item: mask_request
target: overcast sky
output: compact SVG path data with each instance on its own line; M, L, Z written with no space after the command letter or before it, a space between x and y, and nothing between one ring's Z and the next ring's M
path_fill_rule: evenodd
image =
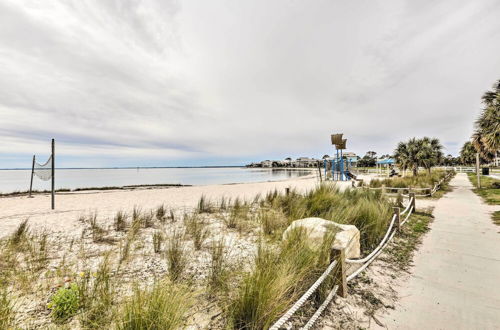
M158 1L108 0L42 1L0 0L0 168L29 167L34 153L43 161L50 152L50 138L56 138L57 165L62 167L111 166L157 166L242 164L248 161L303 156L321 156L332 151L328 135L342 131L348 139L348 150L362 155L370 149L382 154L391 152L398 141L425 135L440 138L448 153L455 154L471 134L473 121L481 108L480 97L500 76L500 0L390 1L217 0Z

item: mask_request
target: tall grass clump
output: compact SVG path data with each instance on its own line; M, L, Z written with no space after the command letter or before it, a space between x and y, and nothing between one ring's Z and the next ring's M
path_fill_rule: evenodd
M184 272L187 265L187 257L185 248L183 240L183 234L179 232L174 232L172 236L169 241L166 252L166 255L168 263L168 271L170 278L174 281L178 281L182 276Z
M329 263L329 252L332 246L327 244L322 244L320 248L315 249L306 243L304 232L298 230L294 232L276 248L260 244L252 272L245 275L238 291L232 301L228 310L229 327L236 329L265 329L271 326L312 284L324 270Z
M192 295L187 287L164 280L154 283L152 290L142 290L136 286L133 295L126 303L119 317L117 329L124 330L161 329L167 330L183 328L185 321L186 314L192 303Z
M275 212L281 212L287 218L286 222L280 225L275 223L276 219L272 218L261 217L264 233L268 234L284 228L288 224L295 220L308 217L317 217L343 224L355 225L360 231L362 250L368 250L376 246L386 230L392 215L392 203L379 191L374 191L354 189L348 189L341 191L333 185L323 184L303 195L299 194L293 191L287 195L281 194L276 191L268 193L261 203L261 207L271 209Z
M0 329L10 329L13 327L14 319L14 307L12 301L6 288L2 287L2 285L0 282Z
M115 301L115 286L112 280L111 273L110 258L110 254L106 254L104 258L99 265L96 271L93 273L89 270L80 274L79 280L77 281L79 290L80 304L82 311L79 315L80 322L85 329L99 329L106 328L112 322L113 316L113 305Z
M127 216L126 213L120 210L120 211L117 212L114 218L114 227L116 231L124 231L126 228L126 220Z
M20 223L13 234L11 235L10 240L10 244L13 246L18 246L26 237L29 231L28 218Z
M159 206L156 209L155 213L156 219L162 223L165 222L166 216L167 211L166 210L165 206L163 204Z
M155 231L152 235L153 249L155 253L159 253L161 250L162 245L164 241L164 237L162 233L159 231Z
M207 199L205 195L201 195L197 205L197 212L200 213L209 213L213 212L214 209L210 201L208 200Z
M224 290L227 286L228 266L227 258L228 256L228 249L225 242L223 236L218 240L212 241L209 252L210 252L210 265L208 279L208 287L210 292L213 293Z
M206 223L199 217L197 213L193 213L195 214L185 216L184 221L186 228L187 233L190 235L193 240L194 246L196 250L200 250L209 233L208 229L206 227Z

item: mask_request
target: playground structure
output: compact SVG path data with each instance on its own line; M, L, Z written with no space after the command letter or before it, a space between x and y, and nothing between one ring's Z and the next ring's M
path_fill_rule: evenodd
M349 170L352 166L352 160L344 159L342 151L346 149L346 145L347 139L342 139L343 133L339 134L331 134L331 143L335 146L336 152L336 156L329 159L325 159L324 162L325 179L329 179L335 181L348 181L356 178ZM330 175L328 175L330 171Z

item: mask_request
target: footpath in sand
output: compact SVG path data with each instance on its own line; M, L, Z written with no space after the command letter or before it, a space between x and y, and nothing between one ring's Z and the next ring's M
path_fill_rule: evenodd
M460 173L451 182L452 191L439 200L433 212L435 217L431 230L424 238L422 246L415 256L412 274L398 291L401 298L392 311L378 319L389 329L500 329L500 228L492 223L491 213L499 207L486 205L474 192L466 174ZM372 323L372 328L378 328L378 324Z

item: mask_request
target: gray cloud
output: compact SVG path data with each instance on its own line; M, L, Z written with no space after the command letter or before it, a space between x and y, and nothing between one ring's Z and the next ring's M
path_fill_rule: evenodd
M500 32L500 4L494 0L474 1L380 1L358 2L328 1L182 1L0 1L0 140L0 167L23 166L27 155L46 151L49 137L58 139L64 166L123 165L136 158L136 165L187 164L234 162L251 159L305 155L321 155L329 152L328 137L331 132L344 132L349 139L349 148L360 153L373 149L383 153L391 152L396 142L414 136L429 135L441 138L450 153L455 153L470 134L473 120L480 109L480 96L498 77L500 64L498 36Z

